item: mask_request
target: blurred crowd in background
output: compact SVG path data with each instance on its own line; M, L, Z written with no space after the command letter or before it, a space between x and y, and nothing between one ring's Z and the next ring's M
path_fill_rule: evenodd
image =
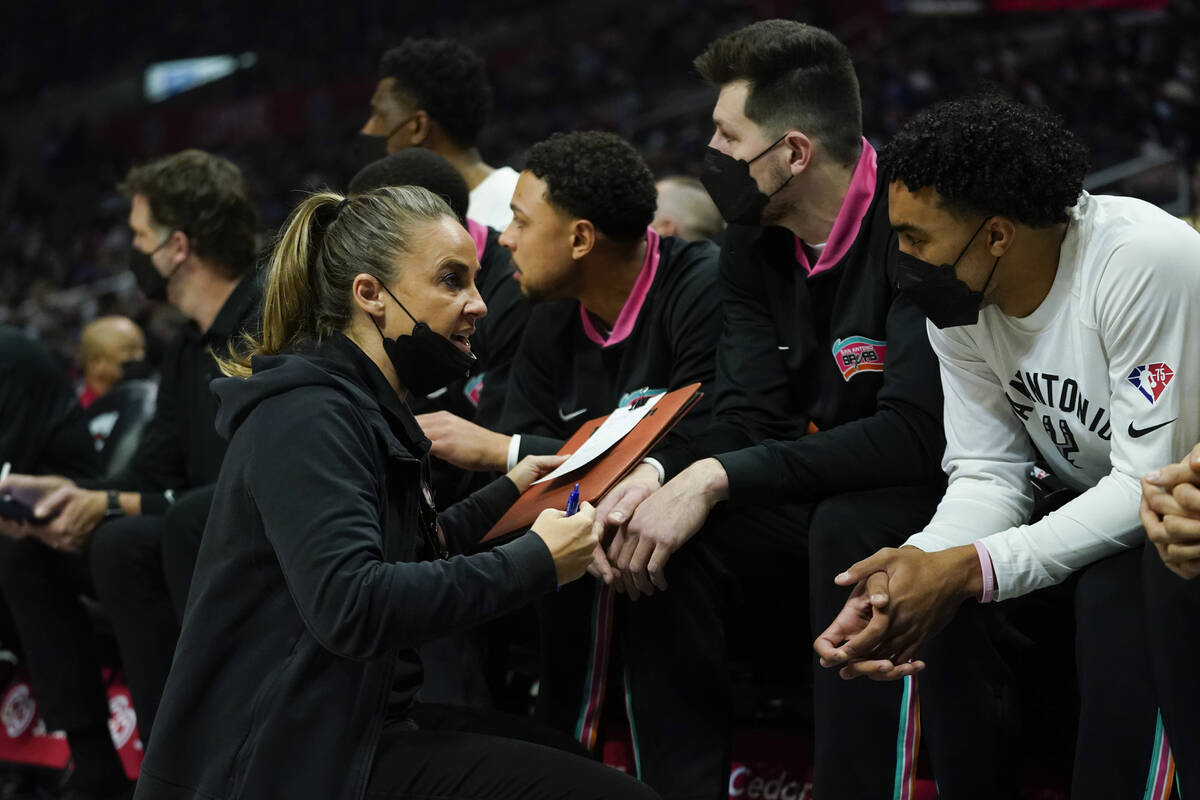
M248 177L262 216L264 247L302 190L343 185L360 165L350 143L366 118L380 54L406 35L458 37L486 58L496 104L479 146L486 162L519 167L525 147L555 131L590 128L616 130L637 145L657 175L697 174L710 134L711 95L688 64L707 42L756 18L791 17L827 27L850 45L861 82L867 137L881 145L916 109L988 84L1057 112L1090 146L1094 170L1164 153L1193 175L1200 150L1200 1L1172 0L1162 9L1098 8L1054 12L915 14L906 2L830 4L783 0L637 3L625 0L603 3L469 2L398 7L388 2L330 5L312 0L253 4L206 0L185 13L170 5L154 6L118 20L107 6L50 2L15 10L0 57L0 317L50 345L75 375L80 328L96 315L123 313L143 324L151 359L178 319L167 308L146 306L126 270L130 236L124 220L129 209L114 187L129 165L191 145L233 159ZM153 61L252 52L243 69L224 79L154 104L138 96L142 73ZM46 54L45 25L55 26L52 58ZM92 42L98 29L108 32L104 47Z

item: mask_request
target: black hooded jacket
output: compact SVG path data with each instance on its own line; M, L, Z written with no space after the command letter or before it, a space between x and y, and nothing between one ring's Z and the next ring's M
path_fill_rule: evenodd
M218 380L212 385L219 399L218 430L230 440L191 588L180 640L135 797L139 800L181 799L362 798L384 720L404 716L423 679L416 645L518 607L555 586L555 566L542 539L530 534L483 554L438 557L438 550L465 554L518 495L512 482L503 477L435 518L426 495L429 442L373 362L351 341L339 336L302 352L255 359L252 378Z

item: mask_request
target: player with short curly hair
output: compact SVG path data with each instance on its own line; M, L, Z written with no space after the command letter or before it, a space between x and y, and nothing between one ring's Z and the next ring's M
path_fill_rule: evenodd
M406 38L400 45L386 52L381 61L379 80L371 100L371 113L359 134L356 150L363 165L405 148L426 147L446 158L462 175L470 191L469 217L497 229L503 229L511 217L507 209L518 174L509 167L496 168L484 162L476 145L492 105L492 93L484 61L458 40Z
M653 216L657 200L653 177L640 155L617 135L597 130L570 134L558 133L533 146L526 157L526 170L546 185L546 199L557 209L571 215L590 219L599 231L615 242L632 242L642 239Z
M899 238L897 285L929 318L928 336L940 363L945 402L947 492L931 521L896 549L886 548L848 567L836 580L854 593L814 645L824 664L848 677L893 678L928 665L920 680L920 713L954 719L986 719L998 731L996 676L1006 674L987 641L965 632L997 629L991 602L1005 601L1008 619L1037 591L1040 619L1057 604L1074 617L1081 710L1072 793L1077 797L1168 796L1169 755L1147 660L1146 622L1139 584L1144 534L1138 516L1142 476L1182 456L1200 435L1200 342L1189 328L1200 312L1200 237L1187 224L1138 199L1091 195L1081 189L1088 159L1076 137L1045 113L994 95L940 104L910 121L881 155L881 168L889 172L890 221ZM990 758L982 770L945 778L934 758L941 798L1015 797L1014 770L1001 737L986 743L960 736L957 755ZM1048 472L1064 485L1064 499L1039 518L1032 473L1043 486ZM1039 668L1052 665L1055 653L1050 640L1040 642ZM1057 594L1044 591L1074 576L1072 588Z
M713 353L720 333L721 309L717 281L719 250L712 242L661 237L650 228L656 204L654 177L635 149L615 134L587 131L555 135L531 148L513 196L513 220L499 240L511 251L518 284L529 299L538 301L513 364L504 411L496 431L485 430L448 415L420 421L436 456L468 468L495 470L527 454L554 453L585 422L642 399L699 382L706 394L662 445L685 449L708 425L714 370ZM540 611L545 642L538 703L540 717L595 748L605 697L620 698L615 687L607 687L610 659L622 659L627 676L628 701L638 738L655 744L639 755L645 780L667 797L677 797L680 786L693 781L688 749L674 747L678 722L671 699L678 681L677 662L686 652L641 643L663 641L658 617L636 614L627 597L615 594L606 564L595 572L608 580L583 581L544 598ZM629 622L612 630L607 622L614 613ZM660 477L654 464L648 462L637 469Z
M975 218L982 214L997 214L1034 228L1068 222L1068 209L1076 203L1089 167L1089 156L1082 142L1048 111L1016 104L998 94L942 103L927 110L895 136L881 152L880 163L892 179L910 187L934 187L940 198L942 207L960 217Z

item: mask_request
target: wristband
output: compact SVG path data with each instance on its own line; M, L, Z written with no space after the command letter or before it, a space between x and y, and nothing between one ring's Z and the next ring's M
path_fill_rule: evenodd
M994 603L997 591L993 564L988 549L979 541L975 541L974 545L980 564L982 576L982 590L977 600L981 603Z

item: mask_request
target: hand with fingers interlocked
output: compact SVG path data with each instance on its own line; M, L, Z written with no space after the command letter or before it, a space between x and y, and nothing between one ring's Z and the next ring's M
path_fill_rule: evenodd
M1139 514L1148 536L1168 569L1186 580L1200 576L1200 443L1179 463L1165 466L1142 479L1142 497Z
M920 671L926 665L916 657L921 647L947 624L964 600L981 593L982 574L975 546L967 545L929 553L914 547L886 548L855 564L835 578L837 585L854 587L846 604L828 628L817 637L813 645L823 667L836 668L844 680L865 676L875 680L895 680Z

